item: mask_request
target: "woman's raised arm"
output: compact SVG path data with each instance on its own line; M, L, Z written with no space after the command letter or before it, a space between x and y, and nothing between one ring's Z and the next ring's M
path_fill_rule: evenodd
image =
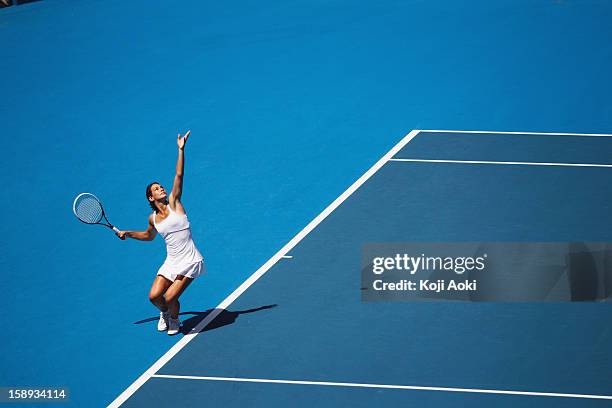
M184 163L184 148L188 138L190 134L190 129L182 138L179 132L177 139L178 151L178 157L176 167L176 171L173 184L172 191L169 197L169 200L173 205L175 200L180 202L182 194L183 185Z

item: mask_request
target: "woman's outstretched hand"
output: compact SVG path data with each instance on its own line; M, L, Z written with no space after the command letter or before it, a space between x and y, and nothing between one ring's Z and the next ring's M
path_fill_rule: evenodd
M121 231L115 234L117 235L119 239L124 240L127 238L127 232L125 231Z
M179 132L177 139L177 144L179 149L184 149L184 147L190 134L190 130L188 130L182 138L180 133Z

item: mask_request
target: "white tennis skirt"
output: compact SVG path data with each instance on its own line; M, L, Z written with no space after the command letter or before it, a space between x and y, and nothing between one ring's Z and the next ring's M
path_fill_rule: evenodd
M182 268L178 268L175 266L164 263L158 270L157 275L160 275L173 282L174 282L179 275L194 279L198 277L206 271L204 261L201 261L188 265Z

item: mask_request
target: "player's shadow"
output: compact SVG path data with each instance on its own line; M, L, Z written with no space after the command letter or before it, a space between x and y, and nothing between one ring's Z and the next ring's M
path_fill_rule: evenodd
M200 332L217 329L234 323L240 315L251 313L273 308L278 306L277 304L273 304L251 309L239 311L230 311L223 309L212 309L200 312L194 311L180 312L181 316L191 315L193 316L183 320L180 332L183 334L188 334L200 324L203 320L213 312L218 313L215 318L204 327ZM134 322L134 324L141 324L151 322L157 322L160 317L153 317Z

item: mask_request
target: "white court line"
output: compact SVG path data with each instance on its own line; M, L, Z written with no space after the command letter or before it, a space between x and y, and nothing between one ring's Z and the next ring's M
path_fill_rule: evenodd
M447 387L418 386L400 385L357 383L333 382L311 381L281 380L250 378L220 377L191 376L169 375L156 375L152 377L159 378L216 381L237 382L265 383L326 386L347 387L412 390L433 391L469 393L496 394L531 396L594 399L612 400L612 396L604 395L580 394L540 392L504 390L461 388Z
M391 159L388 161L399 162L413 162L436 163L448 163L471 164L486 164L509 165L517 165L540 166L553 166L576 167L589 167L612 168L612 164L593 164L571 163L562 163L530 162L519 162L497 161L486 161L464 160L455 160L433 159L405 159Z
M480 131L458 130L419 130L419 132L436 133L453 133L476 134L489 134L512 135L533 135L556 136L573 136L596 137L612 137L612 134L603 134L581 133L553 133L531 132L521 132L499 131Z
M291 259L294 257L292 256L288 256L286 255L281 257L284 259Z
M320 223L374 174L390 159L418 134L419 130L413 130L400 141L325 209L294 237L224 300L196 326L189 333L185 335L170 349L114 400L108 407L113 408L119 407L162 367L193 339L211 322L225 309L232 303L249 287L263 275Z

